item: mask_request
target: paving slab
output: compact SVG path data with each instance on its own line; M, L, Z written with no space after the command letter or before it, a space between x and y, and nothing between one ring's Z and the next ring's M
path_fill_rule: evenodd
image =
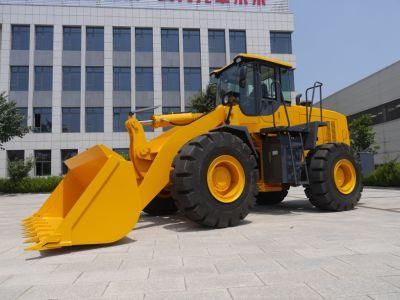
M74 247L44 252L26 252L22 243L20 220L35 211L46 198L48 194L0 195L0 299L69 299L73 298L96 299L301 299L400 299L400 190L366 188L357 210L339 213L321 212L315 208L306 200L302 188L293 188L284 202L275 206L257 206L240 226L216 230L204 228L187 220L180 214L165 217L151 217L143 214L136 228L122 240L111 245Z

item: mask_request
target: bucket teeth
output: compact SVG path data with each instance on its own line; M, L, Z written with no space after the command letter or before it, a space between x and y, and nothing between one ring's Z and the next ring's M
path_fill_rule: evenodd
M25 237L24 243L35 243L25 250L45 250L51 248L57 248L58 243L55 243L48 247L47 243L55 238L53 237L54 233L54 228L46 221L48 220L43 219L36 215L34 216L24 219L22 223L23 233L24 239Z

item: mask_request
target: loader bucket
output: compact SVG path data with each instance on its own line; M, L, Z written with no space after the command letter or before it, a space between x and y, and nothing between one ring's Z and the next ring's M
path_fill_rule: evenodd
M26 242L35 243L26 250L45 250L74 245L111 243L124 237L134 226L137 222L142 208L136 178L136 174L132 164L119 155L103 145L97 145L65 162L70 170L39 210L30 217L22 221L25 228Z

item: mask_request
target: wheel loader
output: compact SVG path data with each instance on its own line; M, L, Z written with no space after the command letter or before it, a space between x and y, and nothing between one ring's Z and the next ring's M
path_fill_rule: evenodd
M138 121L133 111L127 118L126 126L130 139L130 162L103 145L97 145L66 161L68 173L37 212L23 221L27 243L34 243L27 250L45 250L75 245L112 243L121 239L133 229L143 211L155 215L171 213L179 210L190 220L209 227L222 228L239 224L256 204L276 204L283 200L291 186L304 186L306 195L314 206L322 210L341 211L353 209L360 199L362 188L362 179L358 160L349 147L350 142L346 117L336 112L324 109L314 103L314 98L321 95L321 83L317 82L307 90L304 101L298 95L295 105L285 99L282 86L292 68L288 63L257 55L239 54L230 64L211 73L217 85L217 96L211 111L202 113L183 113L155 115L150 120ZM151 140L147 140L143 126L170 128Z

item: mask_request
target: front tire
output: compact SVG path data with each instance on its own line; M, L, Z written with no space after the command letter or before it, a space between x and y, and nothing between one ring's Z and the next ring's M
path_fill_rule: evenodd
M249 147L238 137L229 133L219 132L213 132L194 139L184 146L176 157L173 165L174 169L171 174L172 194L179 209L191 220L206 226L220 228L237 225L240 221L246 217L250 209L254 207L257 190L256 184L258 177L258 170L256 160Z
M348 145L331 143L318 146L316 150L310 152L307 158L309 171L310 183L305 190L306 195L314 206L321 209L331 211L345 211L353 209L357 204L361 197L361 193L363 188L361 170L359 163Z

